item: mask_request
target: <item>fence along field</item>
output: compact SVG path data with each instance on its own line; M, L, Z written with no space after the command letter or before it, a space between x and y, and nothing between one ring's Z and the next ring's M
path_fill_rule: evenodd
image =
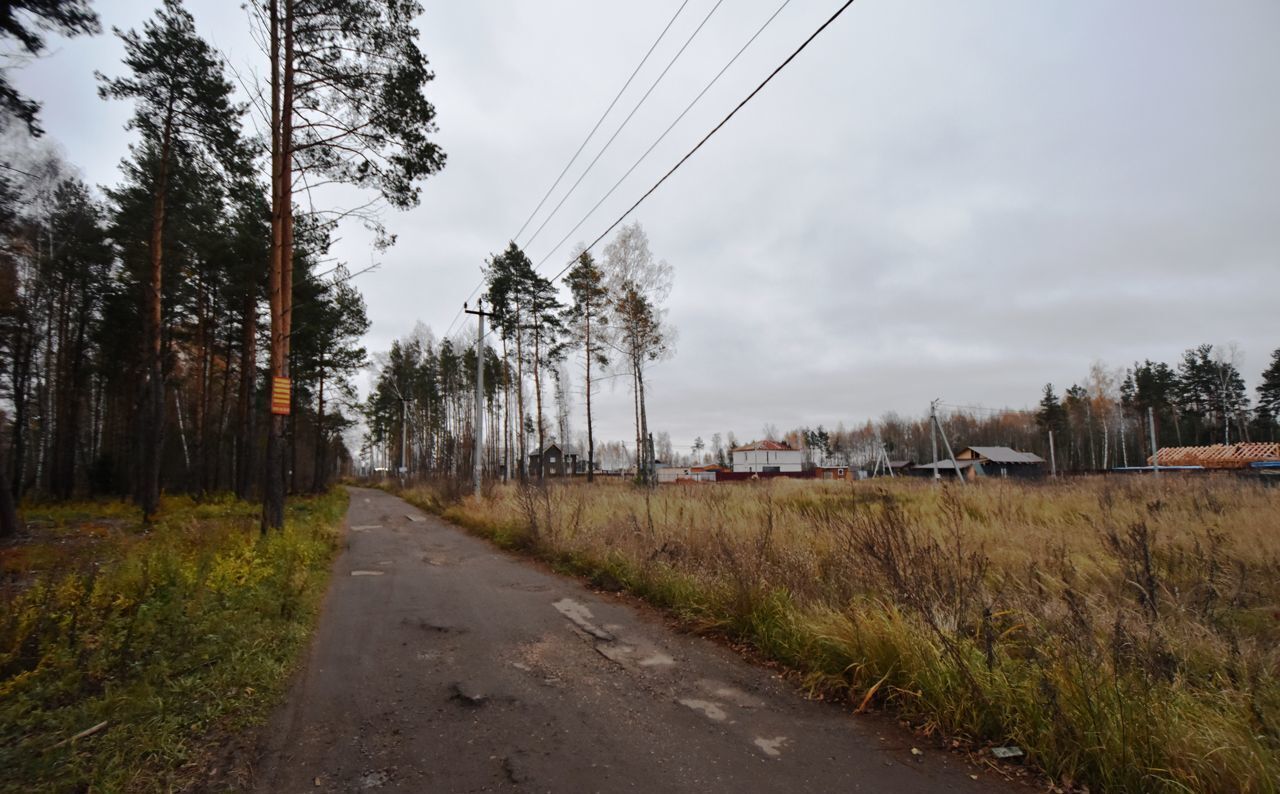
M440 489L413 487L404 495L506 545L525 547L604 586L625 588L679 615L693 626L744 641L800 672L815 691L846 695L854 704L889 706L926 731L940 731L976 748L1014 742L1056 782L1108 790L1151 791L1274 792L1280 784L1280 683L1280 491L1229 478L1089 479L1044 484L987 483L963 489L917 482L840 483L780 482L726 486L676 486L647 491L619 483L528 488L497 486L484 498L445 503Z

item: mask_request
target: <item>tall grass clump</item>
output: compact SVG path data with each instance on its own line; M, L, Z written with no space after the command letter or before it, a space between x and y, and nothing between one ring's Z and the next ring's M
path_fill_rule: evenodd
M258 530L259 506L228 499L165 499L158 521L149 529L134 522L125 506L110 503L29 509L30 536L0 549L4 599L0 601L0 770L0 788L12 791L155 791L181 788L211 760L207 744L262 716L279 696L309 631L325 584L346 502L345 492L292 501L285 530L262 536Z
M962 489L914 481L841 484L801 481L672 486L647 491L618 483L494 487L483 499L450 500L423 487L405 495L459 523L535 552L608 588L626 588L680 615L701 629L725 633L798 670L815 690L844 695L861 707L883 706L978 749L990 744L1017 743L1054 782L1118 791L1276 792L1280 778L1280 491L1232 478L1168 479L1164 481L1093 479L1041 483L985 482Z

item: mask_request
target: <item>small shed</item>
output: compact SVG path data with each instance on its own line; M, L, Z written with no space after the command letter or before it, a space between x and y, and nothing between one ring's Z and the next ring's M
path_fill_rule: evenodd
M957 462L972 461L977 462L976 476L1025 477L1036 478L1044 475L1044 459L1033 453L1018 451L1006 446L971 446L961 450L956 456Z
M947 459L932 463L913 466L910 472L916 476L933 476L935 471L944 476L961 475L970 480L980 477L1011 477L1034 478L1044 476L1044 460L1033 453L1023 452L1001 446L971 446L960 450L956 455L956 464Z
M913 476L933 477L936 471L938 475L945 477L963 476L967 479L971 479L977 474L972 470L980 464L975 460L958 460L954 466L950 459L944 459L935 463L921 464L912 466L909 473Z

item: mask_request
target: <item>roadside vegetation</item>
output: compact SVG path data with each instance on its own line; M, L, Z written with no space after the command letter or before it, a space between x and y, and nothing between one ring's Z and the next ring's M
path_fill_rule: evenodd
M798 671L815 692L846 697L856 706L893 708L925 732L940 732L979 752L990 745L1017 745L1058 784L1110 791L1274 792L1280 788L1280 492L1231 478L1092 479L1040 484L988 483L964 489L903 480L845 484L783 481L726 486L677 486L648 490L617 484L493 488L479 501L422 485L402 495L508 547L525 549L609 589L625 589L671 611L698 630L725 634Z
M260 533L260 506L230 498L166 497L150 527L142 523L135 507L123 502L66 503L26 509L27 533L0 546L0 767L0 789L11 791L164 791L180 789L221 761L208 753L223 737L260 720L280 697L311 628L326 584L347 498L344 490L291 502L283 532Z

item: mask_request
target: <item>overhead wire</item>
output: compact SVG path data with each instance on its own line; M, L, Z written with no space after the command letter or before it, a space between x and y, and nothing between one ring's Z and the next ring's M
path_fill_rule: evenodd
M682 111L614 184L579 221L538 263L534 269L538 269L560 249L569 239L621 185L716 83L724 74L765 30L792 0L783 0L780 6L765 21L748 40L688 104Z
M640 99L573 184L530 237L524 242L523 247L528 248L577 188L612 144L686 50L724 1L718 0L712 7Z
M687 5L689 0L684 0L674 13L620 89L550 187L519 229L510 239L516 241L540 210L598 130L604 121L658 46ZM460 307L443 336L447 337L451 333L458 320L462 316L464 309ZM473 299L483 286L484 282L482 278L469 294L464 304Z
M517 240L540 210L580 155L645 64L687 5L689 0L684 0L642 58L621 88L614 97L560 173L517 232L510 239Z
M816 29L784 60L776 67L714 127L642 195L622 213L589 244L584 247L583 251L590 251L654 193L757 95L824 31L850 7L855 0L845 0L834 13L830 16ZM574 264L576 256L551 278L552 282L559 280ZM486 334L493 332L491 328Z
M855 0L846 0L837 10L811 34L749 94L740 102L685 155L583 250L589 251L609 234L678 170L742 109L758 94L828 27L852 5ZM573 266L574 260L570 260L550 281L557 281Z

